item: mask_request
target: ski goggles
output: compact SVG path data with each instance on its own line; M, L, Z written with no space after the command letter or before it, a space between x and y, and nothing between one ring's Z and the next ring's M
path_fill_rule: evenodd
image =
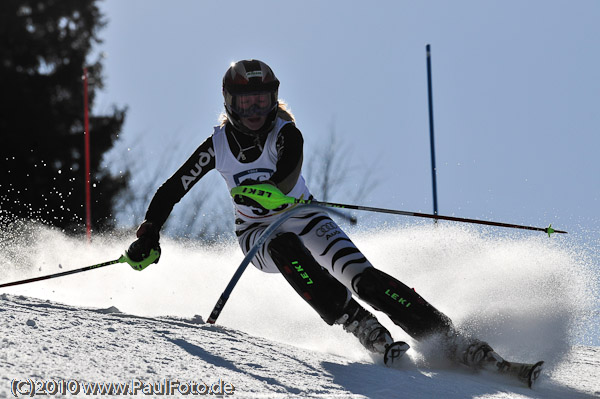
M232 99L232 107L235 113L242 117L262 116L271 112L274 106L273 96L273 92L260 92L256 93L235 94Z

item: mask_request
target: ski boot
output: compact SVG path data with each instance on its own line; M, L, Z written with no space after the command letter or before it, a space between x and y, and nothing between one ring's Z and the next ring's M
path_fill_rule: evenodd
M483 369L495 371L499 369L501 364L506 361L498 355L487 343L477 340L472 340L468 347L466 349L462 349L462 363L474 369Z
M444 338L447 356L451 359L463 364L473 369L497 369L499 364L504 361L487 343L464 335L451 328Z
M409 345L404 342L395 342L386 328L380 324L376 317L353 300L346 308L347 312L340 318L336 322L336 324L342 324L345 331L351 333L358 338L359 342L369 351L376 354L383 355L385 365L389 367L396 366L399 360L409 348ZM353 301L357 306L352 306Z
M471 368L477 370L485 370L514 378L532 388L540 376L545 362L541 361L534 364L511 362L505 360L498 354L485 342L475 339L462 336L456 333L452 333L450 341L450 357Z
M464 358L465 362L469 362L474 367L490 371L514 378L532 388L541 375L543 368L543 360L534 364L511 362L505 360L501 357L486 343L480 341L471 344L464 354Z

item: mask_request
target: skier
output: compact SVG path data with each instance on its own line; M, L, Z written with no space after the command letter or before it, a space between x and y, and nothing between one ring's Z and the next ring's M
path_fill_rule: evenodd
M326 213L308 209L298 213L284 222L277 232L259 251L252 261L257 268L267 273L281 273L288 282L329 325L341 324L346 331L352 333L369 352L383 355L394 341L389 332L374 315L353 299L353 295L385 314L417 341L438 334L449 357L473 368L480 368L487 365L497 369L504 361L488 344L458 332L449 318L400 281L374 267L340 228ZM154 249L157 263L160 256L159 232L177 202L210 170L216 169L225 180L229 189L240 185L271 184L286 194L298 198L313 199L301 173L303 154L303 138L287 105L278 99L279 82L269 65L257 60L242 60L231 65L224 75L222 88L225 110L220 124L181 167L158 189L151 201L143 222L137 230L137 240L131 244L126 253L132 266L138 268ZM285 205L270 212L246 197L235 197L235 233L245 255L267 227L292 205Z

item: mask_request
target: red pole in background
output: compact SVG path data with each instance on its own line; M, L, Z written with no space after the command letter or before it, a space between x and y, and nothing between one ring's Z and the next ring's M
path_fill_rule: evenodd
M90 136L89 123L88 100L88 83L87 68L84 68L83 72L84 72L83 78L84 82L84 119L85 129L84 133L85 141L85 172L86 180L85 184L86 194L85 202L86 214L86 233L88 242L91 242L91 197L90 186L91 182L90 171Z

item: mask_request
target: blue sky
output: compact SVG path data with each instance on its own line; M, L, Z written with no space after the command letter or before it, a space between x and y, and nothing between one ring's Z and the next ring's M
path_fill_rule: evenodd
M269 63L281 81L280 96L290 104L305 138L305 158L320 145L333 126L348 152L349 162L357 168L375 165L376 189L361 201L365 205L425 212L432 212L425 44L432 45L433 79L439 210L441 214L543 226L549 224L590 240L597 250L599 242L600 168L596 160L600 145L599 127L600 65L600 2L594 1L351 1L208 1L106 0L100 4L109 24L99 33L105 42L97 48L105 53L105 88L96 99L95 112L108 111L113 103L130 107L120 143L106 160L116 169L130 157L143 160L148 168L165 153L171 164L161 169L161 179L167 178L211 132L222 109L221 79L230 62L253 57ZM363 181L359 173L352 168L346 186ZM330 201L347 202L347 195L332 195Z

